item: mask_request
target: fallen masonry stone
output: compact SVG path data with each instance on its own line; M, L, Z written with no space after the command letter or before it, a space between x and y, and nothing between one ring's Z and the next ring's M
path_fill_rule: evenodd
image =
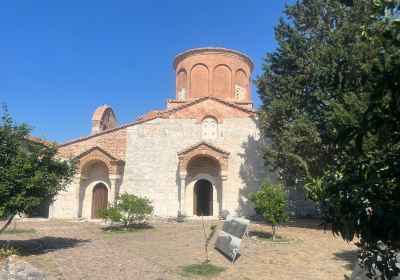
M33 266L27 262L18 257L19 256L12 255L5 260L5 265L4 269L0 273L0 280L47 280L47 277L41 272Z

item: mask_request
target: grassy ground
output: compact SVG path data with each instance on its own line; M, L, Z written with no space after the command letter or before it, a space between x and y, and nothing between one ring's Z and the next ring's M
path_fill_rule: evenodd
M36 230L34 229L13 229L9 230L6 230L1 233L2 234L32 234L36 233Z
M226 268L214 265L209 263L203 263L200 263L188 265L181 268L182 270L182 275L185 276L190 277L190 275L195 275L208 278L216 276L222 272L226 270Z

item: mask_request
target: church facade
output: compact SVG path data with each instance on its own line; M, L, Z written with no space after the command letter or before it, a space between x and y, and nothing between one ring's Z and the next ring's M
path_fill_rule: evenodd
M222 210L227 210L234 215L250 215L254 213L254 208L248 197L251 193L257 191L265 178L273 176L264 165L260 148L263 142L257 122L257 115L252 103L250 87L253 62L249 57L237 51L220 48L202 48L190 50L176 56L173 62L176 76L176 87L175 98L168 100L164 110L152 111L138 118L132 123L117 125L116 115L112 108L106 105L98 107L93 114L91 135L60 144L59 155L64 158L75 158L79 162L76 176L65 192L60 193L49 210L49 217L58 218L97 218L98 211L109 203L113 203L117 194L128 193L151 198L156 215L165 217L181 215L191 216L218 216Z

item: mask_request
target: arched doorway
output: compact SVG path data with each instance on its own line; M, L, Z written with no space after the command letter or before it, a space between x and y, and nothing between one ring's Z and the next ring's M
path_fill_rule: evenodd
M202 216L212 216L213 214L213 188L211 183L207 180L202 179L202 180L197 181L194 186L193 195L193 215Z
M92 218L95 219L101 218L98 215L100 210L106 208L108 200L108 191L106 186L102 183L98 183L93 189L92 204Z

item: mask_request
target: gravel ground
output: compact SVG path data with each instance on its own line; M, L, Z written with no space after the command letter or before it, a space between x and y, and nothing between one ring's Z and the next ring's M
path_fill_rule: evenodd
M69 280L88 279L187 279L181 272L181 266L204 261L204 237L201 221L190 221L183 223L170 222L156 225L152 228L126 233L111 233L103 231L99 224L86 222L52 220L48 221L17 221L17 229L36 229L36 234L0 235L0 244L9 238L16 247L22 248L24 259L46 274L51 279L64 279ZM251 238L253 254L250 254L250 244L248 238L243 240L241 254L234 264L213 248L214 238L211 242L209 255L212 263L228 269L213 279L345 279L350 275L356 259L357 247L353 244L348 244L340 238L336 238L329 232L324 233L317 225L321 222L314 220L297 220L278 228L277 233L296 240L290 243L271 243ZM272 230L269 225L253 223L250 226L250 234L268 233ZM222 222L214 220L205 220L206 228L216 223L220 229Z

